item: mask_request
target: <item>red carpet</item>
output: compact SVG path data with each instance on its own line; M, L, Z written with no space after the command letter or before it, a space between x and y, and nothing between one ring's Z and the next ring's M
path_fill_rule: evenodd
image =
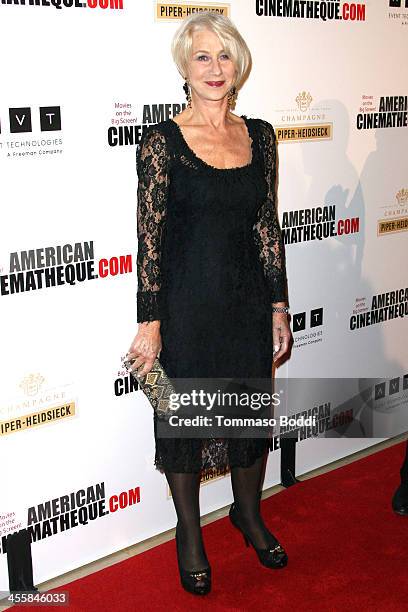
M64 586L70 593L71 603L69 610L93 611L162 610L208 610L237 611L262 610L287 611L295 609L319 611L356 610L362 611L408 610L408 518L395 515L391 508L391 497L399 482L399 470L404 454L405 442L328 473L298 484L262 502L263 519L285 546L289 556L289 565L281 571L269 570L260 565L253 549L245 547L242 537L225 518L203 527L207 553L213 568L213 591L202 599L185 592L179 584L174 540L125 561Z

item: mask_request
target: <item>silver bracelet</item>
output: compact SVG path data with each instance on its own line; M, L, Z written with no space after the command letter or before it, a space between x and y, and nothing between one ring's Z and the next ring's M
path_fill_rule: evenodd
M272 306L272 312L282 312L287 314L289 311L289 307L278 307Z

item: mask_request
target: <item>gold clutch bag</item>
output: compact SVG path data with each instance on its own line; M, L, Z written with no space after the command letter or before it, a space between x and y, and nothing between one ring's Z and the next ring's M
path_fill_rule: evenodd
M137 381L142 391L144 392L152 406L158 418L166 420L178 409L175 407L171 407L170 400L170 395L175 392L174 388L170 380L166 374L157 356L151 369L145 376L140 376L135 368L133 371L129 366L135 361L125 359L123 362L125 367Z

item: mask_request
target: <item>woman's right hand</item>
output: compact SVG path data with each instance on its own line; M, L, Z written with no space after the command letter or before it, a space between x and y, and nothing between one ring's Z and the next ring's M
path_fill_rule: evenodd
M162 347L162 343L160 331L160 320L139 323L138 333L133 340L129 348L126 359L130 361L135 360L129 367L132 371L138 369L138 375L143 376L147 374L152 368L155 359L160 352ZM138 368L142 366L140 370Z

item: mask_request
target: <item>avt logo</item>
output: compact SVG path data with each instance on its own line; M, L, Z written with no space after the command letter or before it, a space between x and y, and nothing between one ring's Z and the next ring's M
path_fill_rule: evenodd
M293 315L293 332L301 331L306 329L307 311L299 313ZM309 321L309 325L311 328L323 325L323 308L318 308L310 311Z
M30 107L14 107L9 109L9 129L10 133L25 133L32 132L32 112ZM40 128L42 132L49 131L57 131L61 130L61 111L60 106L49 106L45 107L39 107L39 112ZM0 134L2 132L0 124Z
M389 380L375 385L374 394L374 399L379 400L384 398L388 395L393 395L399 393L400 389L404 390L408 390L408 374L402 376L402 381L400 376ZM386 389L388 384L388 390Z

